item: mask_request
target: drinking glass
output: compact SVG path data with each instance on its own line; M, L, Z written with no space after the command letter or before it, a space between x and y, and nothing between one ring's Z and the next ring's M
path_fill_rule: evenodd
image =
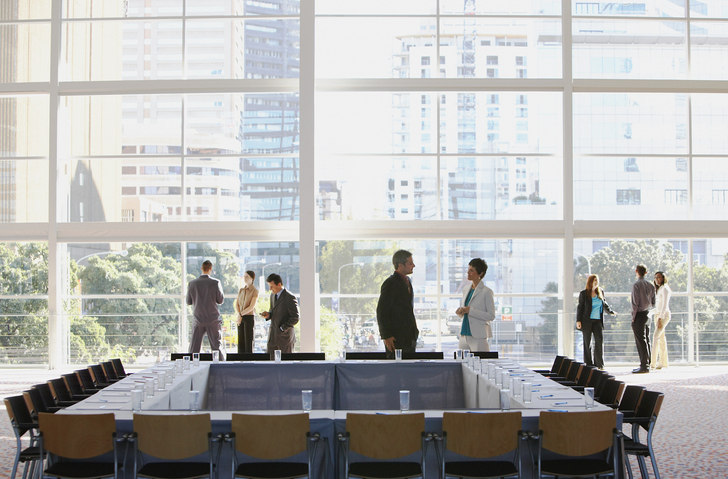
M199 366L200 358L200 354L198 353L193 353L193 364L195 367Z
M131 403L132 411L140 411L142 408L142 404L144 393L144 391L140 389L133 389L131 392Z
M189 393L189 406L191 411L198 411L200 408L200 391L196 390L191 390Z
M188 356L184 356L183 359L183 371L188 371L190 368L190 357Z
M513 396L516 397L520 397L522 389L521 382L520 378L516 377L511 377L511 391L513 391Z
M501 410L505 411L510 409L510 390L508 389L500 389L500 404Z
M399 393L400 411L408 411L410 407L410 391L408 390L400 390Z
M213 363L218 363L220 359L220 355L219 351L216 350L212 352L212 359Z
M468 361L471 353L472 352L468 349L463 349L462 353L463 359L464 361Z
M594 388L592 387L585 387L584 389L584 393L585 403L586 409L590 409L594 407Z
M531 403L532 397L532 383L528 381L523 381L522 384L522 398L524 403Z
M274 361L277 362L281 362L282 352L281 350L274 350Z
M304 412L310 412L312 408L312 390L303 390L301 391L302 397L302 408Z
M395 349L395 360L397 361L401 361L402 359L402 349Z
M458 361L462 361L463 357L463 350L461 349L456 349L455 352L455 359Z

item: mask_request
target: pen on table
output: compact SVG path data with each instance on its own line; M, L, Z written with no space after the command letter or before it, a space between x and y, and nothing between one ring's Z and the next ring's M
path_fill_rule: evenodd
M552 394L548 394L550 395L543 395L538 398L542 399L549 398L555 396Z
M566 405L569 403L566 401L562 401L558 402L554 402L553 405Z
M568 412L567 410L563 409L550 409L547 411L552 412Z

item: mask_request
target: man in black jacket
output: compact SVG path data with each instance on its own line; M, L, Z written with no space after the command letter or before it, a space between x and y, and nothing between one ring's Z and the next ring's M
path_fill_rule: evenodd
M400 250L395 252L392 259L395 270L393 274L383 282L377 307L377 319L381 338L383 340L388 358L394 358L394 349L401 349L405 352L415 352L419 332L416 323L413 307L414 301L412 285L408 276L412 273L415 266L410 251Z

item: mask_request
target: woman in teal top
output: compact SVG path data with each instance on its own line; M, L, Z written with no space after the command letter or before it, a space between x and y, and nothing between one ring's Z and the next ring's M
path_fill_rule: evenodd
M580 293L578 302L576 327L582 331L583 337L584 363L589 366L596 366L600 369L604 369L603 350L603 316L605 309L609 314L614 315L615 313L604 298L604 292L599 286L598 275L589 275L587 279L586 288ZM594 339L594 353L592 358L591 341L593 335Z
M463 320L459 337L459 348L474 351L489 351L488 338L492 337L492 330L490 324L495 318L495 311L493 290L485 286L483 279L488 269L487 263L482 258L475 258L470 261L467 273L467 278L471 283L470 287L464 290L462 304L455 312Z

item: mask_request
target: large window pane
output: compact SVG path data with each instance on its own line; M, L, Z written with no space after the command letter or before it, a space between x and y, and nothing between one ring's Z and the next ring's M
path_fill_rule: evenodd
M728 73L718 66L728 61L728 24L723 22L719 23L715 22L691 22L691 52L690 69L692 78L704 80L728 80Z
M624 20L573 20L573 78L622 78L645 79L684 78L688 71L688 65L685 45L686 41L685 22L671 21Z
M49 102L49 95L0 95L0 157L48 156L49 147L49 118L48 114Z
M495 2L488 0L474 0L467 2L460 0L440 0L440 14L472 14L485 15L489 14L500 15L517 14L528 15L561 15L561 5L559 0L513 0L506 2Z
M574 150L579 153L622 154L630 155L651 154L688 154L688 97L682 94L622 93L579 93L574 95Z
M18 20L41 19L49 19L51 16L51 0L25 0L21 1L4 2L3 8L0 9L0 20Z
M724 0L689 0L690 8L690 14L691 18L728 18L728 1Z
M147 17L170 16L181 15L183 10L183 1L156 0L137 0L111 1L99 2L95 0L63 0L63 12L62 14L64 18L100 18L123 17Z
M695 154L715 154L719 155L728 154L728 139L724 133L728 128L728 94L691 94L692 134L693 138L692 149Z
M19 223L48 222L48 203L49 199L48 180L48 160L33 160L19 159L17 160L0 160L0 223Z
M442 20L439 58L439 75L436 69L431 75L452 78L557 78L562 76L561 55L561 23L557 20L535 20L531 18L505 18L477 19L467 18L449 18ZM400 77L419 78L423 72L417 62L418 55L429 40L414 35L409 37L403 37L403 46L406 45L407 53L401 55L402 61L407 61L409 68L405 65L400 69Z
M6 23L0 25L0 78L0 83L31 82L48 82L50 77L50 24L44 23Z
M635 2L631 0L622 0L614 2L590 2L578 0L573 0L572 4L573 8L572 11L573 15L578 16L582 15L589 16L629 16L674 17L683 17L685 14L684 2L677 2L669 0L644 0L639 2Z
M48 361L48 254L47 245L43 243L0 243L0 325L0 356L4 364L41 364Z
M694 219L717 220L723 220L728 212L728 158L695 158L693 162L693 180L694 190L693 194L694 214Z
M323 15L339 14L354 15L393 14L407 14L414 15L435 14L437 7L437 0L399 0L395 2L387 0L372 0L365 2L361 2L357 0L316 0L316 13Z

